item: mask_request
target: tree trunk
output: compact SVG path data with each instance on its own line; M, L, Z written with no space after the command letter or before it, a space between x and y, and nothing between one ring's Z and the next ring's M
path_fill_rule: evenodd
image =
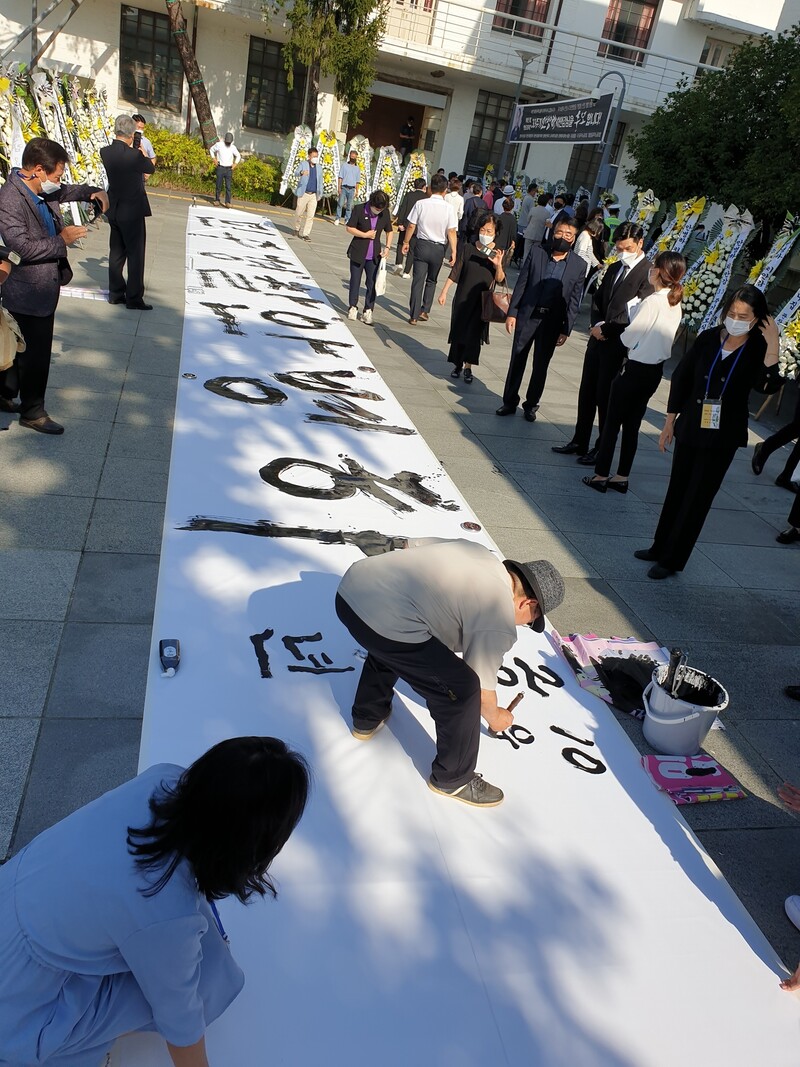
M212 114L205 85L191 44L186 33L186 22L182 13L180 0L166 0L166 7L170 22L172 35L181 57L184 72L196 113L205 147L210 148L218 139L216 127Z
M317 111L320 83L320 62L315 62L308 68L305 92L305 103L302 121L311 128L312 134L315 133Z

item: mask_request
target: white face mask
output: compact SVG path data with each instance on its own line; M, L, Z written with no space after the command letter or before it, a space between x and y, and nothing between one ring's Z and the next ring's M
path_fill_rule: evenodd
M623 264L624 266L629 267L639 258L640 253L638 251L634 252L619 252L619 259Z
M490 245L494 240L494 236L491 235L479 234L479 239L480 243L483 247Z
M735 319L727 316L724 320L724 326L729 335L734 336L742 336L749 333L754 323Z
M61 182L54 182L46 179L41 182L41 190L43 194L51 194L59 191L61 187Z

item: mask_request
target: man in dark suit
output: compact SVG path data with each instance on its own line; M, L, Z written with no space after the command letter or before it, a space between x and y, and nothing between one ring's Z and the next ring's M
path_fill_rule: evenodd
M145 218L152 215L142 176L154 173L154 164L142 147L132 148L136 124L130 116L122 115L115 120L115 140L99 151L108 176L108 191L110 206L107 215L110 225L109 272L109 304L124 304L131 310L151 310L152 306L144 302L144 273L146 237ZM122 274L127 260L127 282Z
M557 347L563 345L573 328L581 302L587 264L572 250L577 234L575 220L566 219L558 224L550 254L539 244L534 245L519 274L510 303L506 326L507 331L514 334L511 358L503 393L503 403L495 413L500 416L514 414L519 403L521 385L530 351L533 346L533 367L523 408L525 419L533 423L545 386L549 364Z
M578 400L577 420L572 439L564 446L551 446L559 454L576 455L578 464L594 467L607 408L612 382L621 367L627 351L621 341L621 335L629 323L631 307L654 291L649 281L650 262L643 254L644 231L637 223L623 222L617 228L614 239L618 261L609 267L594 297L591 315L592 327L585 354ZM598 416L598 444L590 449L590 441L596 411Z
M0 373L0 412L19 412L21 425L45 434L60 435L65 428L50 418L45 407L45 395L50 367L55 313L61 288L71 280L72 274L67 258L67 248L87 233L83 225L65 225L60 211L51 206L59 203L96 200L104 211L109 207L105 192L91 185L62 185L60 180L68 160L68 154L60 144L47 138L34 138L25 145L20 168L12 170L7 181L0 189L0 231L6 246L20 257L20 262L2 288L2 304L17 321L26 344L25 352L18 352L11 367ZM19 394L20 404L13 402Z
M395 265L393 269L393 273L410 276L413 261L416 239L412 239L408 253L405 258L405 267L403 267L402 236L408 224L408 216L413 206L419 201L427 197L427 188L425 179L419 178L414 181L412 189L405 193L398 209L397 216L397 226L399 233Z

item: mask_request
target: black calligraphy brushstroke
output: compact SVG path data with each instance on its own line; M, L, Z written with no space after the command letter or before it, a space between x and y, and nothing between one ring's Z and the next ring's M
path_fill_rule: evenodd
M290 651L296 660L301 661L305 658L298 648L298 644L310 641L318 642L322 640L322 635L320 631L314 634L303 636L295 636L287 635L282 638L282 642L287 650Z
M608 769L601 761L579 749L573 748L566 748L562 750L562 757L577 769L592 774L602 774ZM585 764L579 761L579 759L586 761Z
M507 686L518 685L518 675L510 668L504 665L502 665L499 669L497 677L497 685ZM506 676L509 680L504 680ZM500 675L504 675L503 679Z
M197 268L198 273L204 285L209 288L217 288L217 282L214 276L219 276L219 280L232 287L254 293L261 292L258 288L254 286L248 277L241 273L230 272L221 268Z
M279 372L272 375L280 383L305 391L342 394L359 399L382 402L385 398L379 394L365 390L353 389L349 382L356 378L356 374L351 370L313 371Z
M229 335L246 336L246 334L240 327L237 318L232 313L230 309L245 310L249 310L248 305L226 305L214 302L200 302L200 306L204 306L210 309L220 320L224 326L224 332Z
M328 665L331 665L333 661L326 653L321 653L321 657L324 663Z
M595 742L591 740L583 739L577 737L559 726L551 725L550 730L555 733L570 739L582 745L594 748Z
M505 731L498 733L490 731L491 736L497 739L508 741L516 751L522 745L532 744L535 740L534 735L526 728L520 725L514 724Z
M539 683L553 687L563 687L564 681L553 671L547 666L538 666L539 673L522 659L515 657L513 661L524 673L529 689L540 696L549 697L549 693L542 689Z
M547 677L543 679L544 684L559 688L564 687L565 683L563 679L553 670L549 666L543 665L539 665L537 669L540 673L549 677L550 681L547 680Z
M340 500L352 497L359 491L398 512L414 512L414 507L385 491L382 487L399 492L423 505L450 511L458 510L459 506L451 501L445 501L435 492L422 485L422 476L410 471L402 471L390 478L385 478L368 471L350 457L344 454L340 456L345 469L337 468L315 461L292 457L279 457L260 469L260 476L266 483L291 496L324 500ZM305 467L328 475L334 483L329 487L307 486L285 481L282 475L293 467Z
M260 312L262 318L269 320L279 325L290 328L292 327L316 329L324 329L331 325L331 321L324 320L300 313L288 311L279 311L272 310ZM300 321L286 321L286 319Z
M219 396L250 404L263 405L280 405L288 399L287 395L280 390L257 378L230 376L221 376L204 381L204 388ZM241 393L231 387L235 384L243 384L251 386L260 392L260 397Z
M336 352L334 348L351 348L355 347L353 344L344 342L337 342L308 338L298 338L291 335L283 335L276 333L264 331L265 336L294 341L302 340L309 344L314 352L318 355L326 355L333 356L337 358L343 358L343 353Z
M237 264L241 267L250 267L256 269L260 269L264 267L264 260L260 257L241 255L235 255L231 253L217 251L212 253L195 252L192 257L193 260L208 256L214 263L221 262L232 262ZM256 278L255 280L264 280Z
M308 667L294 664L290 664L287 668L289 672L304 673L319 675L334 673L345 673L354 671L355 667L351 666L343 668L335 668L331 667L319 668Z
M311 423L317 423L343 425L358 431L382 432L405 436L416 435L417 431L410 427L403 427L386 423L383 416L370 412L344 397L329 401L315 399L314 404L331 415L307 414L305 421Z
M252 643L261 673L261 677L267 679L273 677L270 668L269 658L264 646L267 641L273 637L274 630L268 628L260 634L251 635L249 639Z
M356 531L324 530L299 526L293 527L267 520L240 520L202 516L193 516L175 529L193 532L233 533L253 536L312 540L322 544L343 545L354 545L368 557L405 547L406 537L387 535L375 530Z
M254 276L254 281L259 281L264 283L273 291L285 291L301 293L306 293L311 286L312 282L304 283L272 278L266 275Z

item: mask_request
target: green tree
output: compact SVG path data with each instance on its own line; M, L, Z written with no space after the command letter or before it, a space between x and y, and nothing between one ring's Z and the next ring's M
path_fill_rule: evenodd
M304 119L312 127L321 76L333 76L335 95L347 106L350 126L356 125L372 99L368 89L376 76L376 59L386 26L389 0L295 0L285 16L291 30L283 51L289 89L293 89L293 72L296 64L304 64L310 72ZM286 0L277 0L277 7L283 6Z
M636 164L625 175L637 188L653 188L663 200L677 201L704 194L721 205L734 203L741 209L749 209L757 220L774 221L788 210L800 210L800 169L797 158L800 141L800 24L774 38L765 37L740 45L726 68L701 74L692 85L685 83L667 97L640 132L629 137L628 148Z

